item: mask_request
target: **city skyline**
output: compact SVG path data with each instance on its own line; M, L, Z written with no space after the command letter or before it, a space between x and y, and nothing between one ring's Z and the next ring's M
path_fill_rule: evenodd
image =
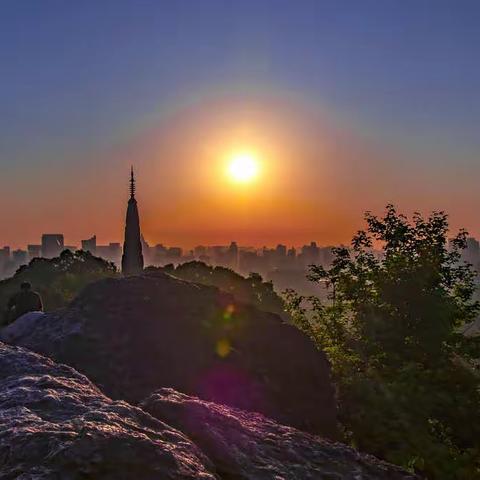
M149 245L159 245L179 247L186 251L190 251L199 246L209 247L222 246L227 246L232 242L240 244L245 248L260 250L265 247L269 248L273 248L279 245L284 245L288 248L293 248L297 249L314 242L322 247L326 247L338 245L349 245L353 234L359 229L364 227L363 220L359 222L356 230L352 229L350 233L346 235L344 241L324 241L320 238L310 237L306 234L299 235L302 238L295 242L289 242L282 238L276 238L272 234L269 242L241 242L242 235L236 238L220 233L218 236L219 241L215 241L211 243L193 240L184 243L167 240L176 237L174 233L170 232L163 238L152 239L149 235L145 233L142 221L142 236ZM97 235L96 231L87 230L88 233L77 238L73 238L64 233L62 228L52 230L48 233L40 231L34 237L30 237L26 242L10 242L4 241L0 236L0 248L5 247L9 247L12 251L17 250L26 250L29 245L33 247L41 245L41 235L62 235L66 246L74 247L76 249L81 249L82 242L90 238L95 237L99 245L120 245L122 241L123 217L120 203L120 214L117 214L119 221L117 228L119 235L114 237ZM475 228L472 230L467 230L471 238L480 238L480 234L476 236L473 232L480 230ZM457 229L453 225L450 230L453 235ZM380 213L384 210L380 209L379 211L373 213ZM458 222L451 222L454 225ZM326 238L331 238L328 234Z
M0 248L8 247L12 251L30 250L37 251L44 242L43 237L62 237L61 243L69 250L82 249L82 244L87 243L93 239L103 248L113 247L118 250L123 238L121 234L116 237L102 237L91 231L91 237L83 235L79 238L73 239L64 233L61 226L48 233L39 233L37 237L31 238L25 243L15 242L9 243L0 239ZM190 238L184 243L167 240L178 236L182 237L182 232L175 232L170 229L167 234L162 237L154 239L146 233L144 228L143 211L146 205L142 205L142 233L142 241L155 246L170 246L187 251L192 251L197 247L203 247L212 248L218 246L228 246L231 242L241 244L244 237L250 238L253 233L247 230L235 238L222 231L217 235L218 241L211 242L194 240ZM356 228L347 233L344 240L335 241L336 236L332 241L324 241L320 238L310 237L308 233L300 232L298 242L289 242L282 238L276 237L275 232L270 232L269 242L254 241L243 243L241 248L259 250L266 248L273 248L281 245L290 248L299 249L307 245L315 243L322 247L329 247L339 245L349 245L353 234L364 227L364 221L361 217ZM121 232L124 222L122 207L113 216L117 218L119 223L115 226L114 230ZM122 201L132 197L133 175L128 187L128 195L122 195ZM455 231L463 228L450 218L451 224L450 230L453 236ZM92 214L89 218L94 224L98 224L96 216ZM472 231L467 229L471 238L479 238ZM328 233L323 237L332 238ZM145 211L150 212L148 204ZM41 243L36 242L41 236ZM140 198L143 196L140 191ZM168 225L163 226L168 229ZM136 187L133 186L135 192ZM474 228L474 232L478 230ZM121 203L116 201L114 203Z
M239 243L257 246L276 244L301 245L313 239L322 244L346 243L360 227L363 211L381 212L387 203L393 203L403 212L442 210L450 214L453 231L464 226L473 236L480 237L478 179L480 175L478 123L480 105L477 90L480 79L478 57L480 6L474 1L451 2L305 1L278 0L231 2L208 0L201 2L144 2L140 5L131 1L70 4L49 0L41 4L30 0L3 4L0 25L1 88L0 163L2 170L0 243L16 247L34 242L41 232L63 231L69 244L95 233L102 244L122 239L124 185L123 172L135 163L141 187L143 233L150 242L180 245ZM237 183L224 174L230 157L246 151L255 154L261 167L254 183Z

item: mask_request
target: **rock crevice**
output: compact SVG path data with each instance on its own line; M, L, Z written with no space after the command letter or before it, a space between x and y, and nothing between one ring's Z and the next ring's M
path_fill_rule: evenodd
M183 434L141 410L122 401L113 401L104 395L88 379L71 368L61 365L21 348L8 346L0 343L0 480L17 479L53 480L62 479L168 479L215 479L214 467L206 456Z

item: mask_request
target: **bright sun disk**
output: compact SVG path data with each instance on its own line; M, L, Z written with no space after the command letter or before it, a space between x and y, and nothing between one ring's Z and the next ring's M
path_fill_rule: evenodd
M242 153L240 154L236 154L231 158L228 169L229 176L235 181L245 183L254 180L258 173L258 164L257 160L253 154L249 153Z

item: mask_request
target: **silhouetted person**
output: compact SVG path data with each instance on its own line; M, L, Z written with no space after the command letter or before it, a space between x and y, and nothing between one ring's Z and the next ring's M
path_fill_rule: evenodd
M42 300L39 294L31 290L31 284L28 282L23 282L20 287L20 291L11 297L8 303L7 308L8 308L7 323L11 323L19 317L29 312L39 311L43 311L43 305Z

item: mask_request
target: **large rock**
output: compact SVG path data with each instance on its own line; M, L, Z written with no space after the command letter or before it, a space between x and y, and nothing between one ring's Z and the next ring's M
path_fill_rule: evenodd
M211 464L196 446L181 433L153 418L138 408L121 401L113 401L102 394L88 379L71 368L59 365L32 352L0 343L0 479L34 480L119 479L143 480L186 479L213 479L217 477L210 471Z
M282 322L277 315L262 312L251 306L239 303L231 296L215 288L182 281L165 274L157 274L105 280L90 285L64 312L42 316L29 331L11 325L7 331L9 341L48 355L60 362L69 364L84 373L108 395L114 398L137 402L158 388L169 387L205 399L264 414L284 424L331 437L336 436L336 417L334 395L328 363L323 353L317 350L306 336L295 328Z
M397 468L361 454L340 444L334 444L290 427L281 426L263 416L204 401L167 389L157 391L142 403L143 409L106 397L85 377L69 367L61 365L22 348L0 344L0 480L37 480L166 480L207 479L216 480L406 480L414 478Z
M221 478L232 480L268 480L272 479L293 480L381 480L406 480L416 478L397 467L382 462L371 456L364 455L344 445L327 441L313 435L301 432L293 428L279 425L261 415L245 412L184 395L170 389L162 389L149 396L141 405L146 411L181 430L201 448L213 462Z

